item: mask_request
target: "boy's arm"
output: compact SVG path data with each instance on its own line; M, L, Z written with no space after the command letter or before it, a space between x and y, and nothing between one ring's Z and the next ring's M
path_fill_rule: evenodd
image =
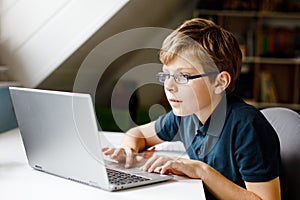
M128 168L134 165L138 158L138 153L143 151L147 148L163 142L157 135L155 131L155 121L144 125L135 127L127 131L124 136L121 142L120 148L103 148L104 155L109 156L113 159L119 161L125 162L125 167Z
M192 178L200 178L213 195L219 199L238 199L250 199L256 200L260 199L273 200L280 200L280 182L279 177L269 181L263 182L245 182L247 190L241 187L231 181L221 174L216 170L207 164L200 161L193 160L182 158L180 158L175 160L171 160L159 168L158 172L163 174L169 172L180 175L184 174Z
M280 184L279 177L269 181L265 182L256 182L258 183L250 182L245 182L247 189L242 188L229 180L219 173L214 169L206 165L207 167L204 173L203 181L207 186L212 193L217 197L225 199L242 199L240 198L247 199L259 199L280 200Z
M157 135L155 129L155 121L154 121L147 124L135 127L127 131L121 143L121 147L125 148L129 148L133 150L133 151L137 153L142 151L149 147L150 147L163 142Z

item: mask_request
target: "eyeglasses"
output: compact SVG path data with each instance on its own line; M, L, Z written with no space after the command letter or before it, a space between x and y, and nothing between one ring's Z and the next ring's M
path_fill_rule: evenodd
M171 75L173 77L176 83L181 84L186 84L190 81L189 80L200 78L207 76L209 76L217 74L219 72L209 72L205 74L200 74L192 76L189 76L185 74L174 74L172 75L168 73L160 72L156 75L156 76L159 81L159 82L163 83L167 80L170 79Z

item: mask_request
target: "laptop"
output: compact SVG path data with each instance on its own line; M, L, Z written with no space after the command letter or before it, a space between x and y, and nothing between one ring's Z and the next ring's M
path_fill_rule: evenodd
M172 176L143 172L137 168L125 169L123 165L107 161L101 150L105 137L98 130L97 122L91 97L89 94L44 90L16 87L9 88L15 112L29 165L34 169L64 178L99 188L109 191L114 191L149 184L160 182L172 179ZM120 173L122 178L118 177Z

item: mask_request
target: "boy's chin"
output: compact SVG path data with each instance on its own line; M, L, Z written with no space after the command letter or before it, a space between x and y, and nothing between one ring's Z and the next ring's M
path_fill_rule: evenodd
M176 109L172 109L174 114L177 116L187 116L193 114L192 112L188 112L181 110Z

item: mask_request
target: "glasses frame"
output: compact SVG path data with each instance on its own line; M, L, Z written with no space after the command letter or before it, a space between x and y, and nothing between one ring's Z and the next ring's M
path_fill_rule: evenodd
M204 77L218 74L220 72L210 72L203 74L201 74L190 76L183 74L172 74L161 72L160 72L156 74L156 78L160 81L158 82L165 83L166 80L170 79L170 77L173 77L176 83L181 84L186 84L191 80ZM184 77L185 79L186 77L186 82L182 83L184 82L178 82L178 79L177 78L179 75ZM160 75L163 75L161 74L167 75L167 79L166 77L165 81L161 81L160 79Z

